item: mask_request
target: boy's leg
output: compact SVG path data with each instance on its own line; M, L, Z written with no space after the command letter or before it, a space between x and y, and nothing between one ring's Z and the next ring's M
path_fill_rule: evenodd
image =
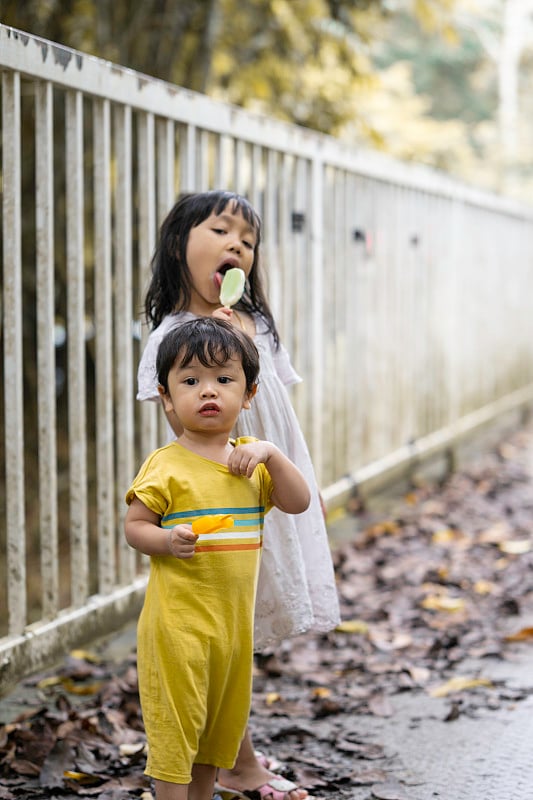
M194 764L192 770L192 780L190 784L179 784L158 780L154 780L156 795L156 800L212 800L216 773L216 767L210 765Z
M187 800L212 800L216 775L216 767L211 765L203 764L194 764L192 768L192 780L189 786L189 792Z
M154 780L156 796L156 800L188 800L189 796L189 788L190 784L180 784L172 783L160 780Z
M221 787L227 787L237 790L253 790L265 785L272 779L277 780L280 776L272 773L261 764L256 757L249 729L247 727L233 770L218 769L218 781ZM284 792L284 800L305 800L308 796L308 792L296 786L292 789Z

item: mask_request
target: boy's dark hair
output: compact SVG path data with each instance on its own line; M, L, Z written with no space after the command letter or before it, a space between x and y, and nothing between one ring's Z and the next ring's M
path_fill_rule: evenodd
M179 367L186 367L195 356L204 366L222 365L232 357L236 357L241 361L245 375L247 392L251 392L257 380L259 372L259 355L253 340L244 332L237 329L229 322L209 317L202 317L178 325L167 333L160 343L156 361L156 369L159 383L168 394L168 374L179 358Z
M254 208L246 198L234 192L217 190L207 192L182 194L164 220L160 228L157 246L151 263L152 277L145 299L144 308L146 319L152 329L157 328L165 316L175 312L188 310L191 298L192 279L186 260L186 251L190 230L201 223L212 214L220 215L228 206L232 213L240 212L248 224L253 228L256 238L252 268L246 283L244 295L235 307L239 310L258 313L263 317L278 346L280 338L263 288L259 262L259 248L261 237L261 220Z

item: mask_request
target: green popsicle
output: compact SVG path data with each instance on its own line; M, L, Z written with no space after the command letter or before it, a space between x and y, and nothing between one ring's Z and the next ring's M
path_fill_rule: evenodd
M231 268L225 273L220 290L220 301L222 305L229 308L237 303L240 299L244 291L245 283L245 274L243 270L239 268Z

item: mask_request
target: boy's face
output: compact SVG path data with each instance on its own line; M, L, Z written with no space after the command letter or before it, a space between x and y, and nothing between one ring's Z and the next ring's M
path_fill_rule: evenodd
M179 355L168 375L168 394L159 386L166 412L174 411L185 431L208 433L224 433L229 435L241 410L250 408L251 399L255 393L256 387L250 392L246 389L246 379L240 359L233 357L220 366L216 364L206 367L196 357L185 367L180 366Z

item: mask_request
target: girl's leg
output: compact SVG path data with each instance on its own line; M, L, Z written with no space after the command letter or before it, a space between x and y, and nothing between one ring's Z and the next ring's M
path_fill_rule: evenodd
M227 787L239 791L256 789L267 784L272 779L280 778L260 764L256 757L249 729L247 727L233 770L218 769L218 782L220 786ZM284 800L304 800L308 795L307 790L296 788L285 793Z

